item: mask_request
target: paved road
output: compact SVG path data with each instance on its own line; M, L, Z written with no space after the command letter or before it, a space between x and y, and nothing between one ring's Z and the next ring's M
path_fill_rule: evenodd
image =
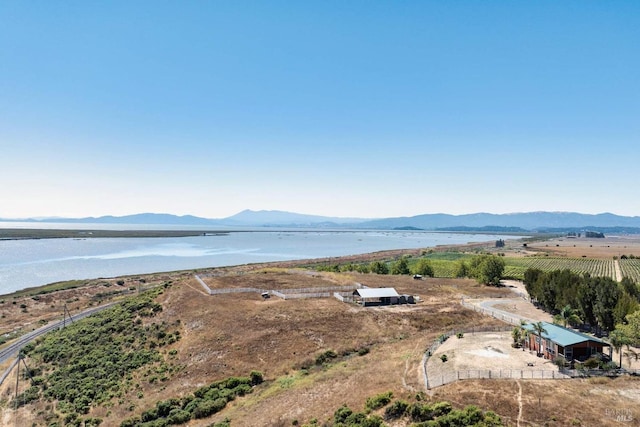
M39 337L53 330L61 328L66 320L59 320L59 321L46 325L34 331L28 333L22 336L5 348L0 351L0 364L4 363L12 358L17 356L19 350L25 345ZM118 303L117 301L100 306L91 308L75 315L71 316L71 320L76 321L108 308ZM15 365L15 361L0 377L0 386ZM66 322L70 322L67 317Z

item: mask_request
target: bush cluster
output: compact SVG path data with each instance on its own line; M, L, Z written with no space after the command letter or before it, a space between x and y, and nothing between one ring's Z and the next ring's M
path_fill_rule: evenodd
M334 415L332 427L380 427L384 426L382 418L376 415L367 415L361 412L355 412L345 405L335 411Z
M192 394L179 399L174 398L157 402L154 408L148 410L137 416L122 421L119 427L163 427L183 424L193 419L199 419L206 418L224 409L227 403L234 400L238 396L242 396L252 392L252 387L261 383L263 379L261 372L253 371L249 377L233 377L204 386L198 389Z
M419 402L411 403L401 400L390 402L391 391L367 399L367 407L364 412L356 412L344 405L335 411L332 422L322 424L327 427L383 427L385 420L398 424L396 420L404 419L412 423L410 427L464 427L468 426L483 427L499 427L503 426L501 419L494 413L490 411L485 412L475 406L469 406L460 410L453 409L452 405L448 402L424 403ZM366 415L373 409L369 407L369 402L378 402L383 405L377 408L386 406L384 413L384 419L374 414ZM311 423L304 426L317 426L317 420L313 419Z
M25 346L21 352L28 357L30 366L39 366L30 376L32 387L17 397L17 404L22 405L44 398L58 401L57 408L72 425L81 422L79 415L88 413L92 407L105 403L115 398L122 399L131 383L126 381L132 372L146 365L164 364L160 368L164 373L172 371L169 366L165 366L158 348L167 345L180 339L179 331L170 332L171 326L163 322L143 325L141 317L150 318L162 310L162 306L154 301L160 290L156 290L135 297L113 307L71 324L63 329L52 332L36 342Z
M375 396L366 399L365 407L369 410L373 410L381 408L389 404L394 394L390 391L388 392L379 394Z

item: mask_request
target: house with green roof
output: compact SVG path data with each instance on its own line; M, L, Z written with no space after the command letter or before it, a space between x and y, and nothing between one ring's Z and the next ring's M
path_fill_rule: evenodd
M531 323L524 324L524 328L529 331L529 339L524 345L531 350L535 350L538 354L542 354L545 359L553 359L559 356L564 357L567 361L571 362L576 360L583 361L598 353L603 354L604 347L608 347L608 354L611 358L611 346L607 343L597 338L557 325L545 322L541 322L546 332L542 332L542 336L538 336L535 329Z

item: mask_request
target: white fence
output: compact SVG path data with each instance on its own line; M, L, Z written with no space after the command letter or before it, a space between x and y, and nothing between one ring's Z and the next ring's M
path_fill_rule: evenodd
M352 292L334 292L333 295L335 298L342 302L348 303L350 302L354 302L355 300Z
M211 294L211 290L205 282L197 275L194 275L195 278L200 284L208 294Z
M223 294L234 293L250 293L248 292L256 293L260 293L269 292L267 291L262 289L256 288L228 288L224 289L211 289L209 293L211 295Z
M521 317L513 316L506 314L500 310L480 307L474 304L462 300L460 304L465 307L480 313L491 316L499 320L503 321L512 325L520 325L521 321Z

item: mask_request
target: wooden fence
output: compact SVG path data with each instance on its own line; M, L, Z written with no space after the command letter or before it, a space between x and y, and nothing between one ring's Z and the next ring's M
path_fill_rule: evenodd
M622 375L640 375L640 370L575 370L577 369L540 370L490 369L492 370L463 370L448 372L442 372L429 375L428 380L428 389L437 387L457 381L461 380L482 379L529 379L536 380L559 379L584 378L593 377L616 377Z
M567 379L572 377L557 370L512 370L506 369L495 370L463 370L433 374L429 375L429 384L428 388L432 388L437 387L457 381L461 380L482 379L536 379L540 380L545 379Z

